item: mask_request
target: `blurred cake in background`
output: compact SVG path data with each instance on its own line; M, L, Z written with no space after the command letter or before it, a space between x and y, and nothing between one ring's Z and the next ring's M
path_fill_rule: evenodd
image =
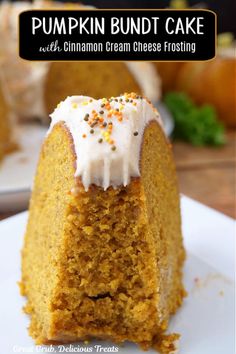
M12 140L12 132L8 108L4 99L3 96L1 88L0 89L0 163L3 158L5 154L11 151L13 147Z
M28 9L47 8L68 8L79 9L84 5L78 4L64 4L59 2L45 1L36 1L32 3L25 1L13 3L3 3L0 7L0 32L1 36L0 51L0 78L2 85L4 95L10 110L18 120L26 120L36 118L47 121L48 113L50 113L58 102L75 93L92 96L96 98L103 96L109 97L118 95L123 92L134 91L146 96L155 103L158 100L161 92L159 76L153 64L145 62L118 62L114 63L98 62L60 62L56 63L44 62L32 62L23 60L19 58L17 50L18 46L17 23L19 13Z
M47 112L50 113L59 101L63 100L65 97L70 96L75 92L87 96L92 96L96 98L103 97L116 96L125 91L136 92L146 96L155 103L160 99L161 93L159 77L153 64L146 62L112 62L108 63L104 62L72 62L62 63L57 63L51 63L48 74L46 78L45 91L45 101Z
M33 8L34 4L23 1L14 3L4 2L0 7L0 32L1 36L0 49L0 80L4 97L11 112L12 116L16 119L23 119L39 117L44 117L45 113L41 98L43 94L42 90L46 72L47 72L47 63L41 63L26 61L19 58L18 53L18 15L23 11Z

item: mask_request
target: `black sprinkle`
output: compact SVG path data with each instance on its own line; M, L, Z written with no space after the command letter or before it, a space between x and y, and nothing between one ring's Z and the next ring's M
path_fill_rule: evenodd
M88 121L89 119L89 114L86 114L84 118L85 121Z
M94 133L94 129L91 129L90 132L92 135Z
M138 136L138 132L137 131L133 133L134 136Z
M102 108L105 107L105 103L102 103L101 106Z
M101 138L97 141L100 143L104 142L103 141L103 139Z
M104 122L103 125L105 128L107 126L107 122Z
M113 151L117 150L116 149L116 146L112 146L111 149Z
M104 114L104 111L102 110L98 112L100 113L98 114Z

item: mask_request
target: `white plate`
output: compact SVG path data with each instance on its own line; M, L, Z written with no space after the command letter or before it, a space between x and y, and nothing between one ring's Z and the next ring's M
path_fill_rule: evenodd
M189 294L183 306L173 318L169 330L181 333L180 354L234 354L234 243L235 221L205 206L186 197L182 197L183 228L185 244L188 253L184 274L186 288ZM57 347L35 346L32 339L27 333L28 319L26 315L21 312L24 300L19 293L17 282L20 278L20 253L27 216L27 211L0 222L0 280L1 284L0 303L0 333L1 337L0 348L0 354L10 354L16 352L51 352L60 353ZM120 354L136 354L143 352L133 344L125 342L124 346L118 348ZM98 342L94 341L86 346L92 349L92 353L97 353L95 345L100 345L104 348L112 348L113 344L102 341ZM82 344L74 344L72 348L79 350ZM151 349L148 353L155 353ZM69 353L74 352L69 349Z
M32 184L41 144L46 132L47 128L35 123L36 124L27 124L21 125L17 128L15 133L17 141L20 147L20 149L6 157L0 165L0 211L15 210L22 210L27 208L30 194L30 189Z

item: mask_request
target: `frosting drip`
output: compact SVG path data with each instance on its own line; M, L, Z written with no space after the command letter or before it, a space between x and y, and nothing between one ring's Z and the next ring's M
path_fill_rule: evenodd
M75 177L81 177L86 192L91 184L103 187L105 191L109 186L116 187L120 185L128 185L131 177L136 177L140 176L139 162L140 151L144 129L150 121L156 121L162 126L161 120L157 111L148 100L133 93L113 98L96 100L92 98L83 96L72 96L61 102L51 115L52 120L48 133L49 134L54 126L59 122L64 122L71 134L73 139L76 156L76 166Z

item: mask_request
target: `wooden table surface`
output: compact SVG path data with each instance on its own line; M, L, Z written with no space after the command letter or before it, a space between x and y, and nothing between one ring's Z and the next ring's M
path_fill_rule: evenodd
M174 142L173 147L180 188L180 192L229 216L236 218L236 131L231 131L227 133L228 141L224 147L218 148L194 147L188 144L181 142ZM5 218L14 214L14 213L9 212L0 214L0 220Z
M216 148L196 147L180 142L174 144L174 153L178 174L180 189L182 193L207 205L231 217L236 218L236 131L231 131L227 133L228 142L224 147Z

